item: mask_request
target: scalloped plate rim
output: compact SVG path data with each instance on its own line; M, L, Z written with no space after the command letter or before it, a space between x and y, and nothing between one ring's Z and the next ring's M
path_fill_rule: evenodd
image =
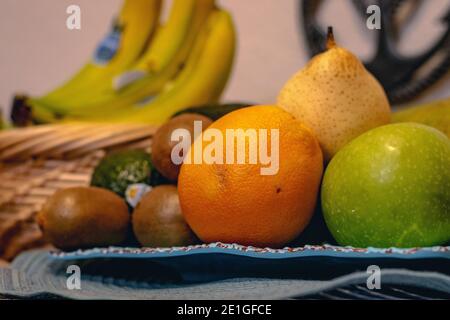
M49 252L50 257L57 260L65 260L106 259L145 259L168 258L187 256L215 254L221 254L261 259L287 259L313 257L356 258L364 259L369 258L420 259L439 258L450 259L450 246L423 247L421 248L362 248L344 247L328 245L307 245L302 247L277 249L249 247L236 244L213 243L208 245L199 245L184 247L158 248L142 248L118 247L94 248L69 252L57 251L53 251Z

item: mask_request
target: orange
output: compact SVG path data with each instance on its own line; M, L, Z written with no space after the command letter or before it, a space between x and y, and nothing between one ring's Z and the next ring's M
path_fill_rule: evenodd
M266 166L259 161L255 164L249 164L249 138L246 142L246 164L224 164L210 163L192 164L184 163L181 168L178 185L181 208L186 221L201 240L207 243L215 242L236 243L261 247L280 247L295 239L306 227L314 211L323 170L323 158L319 143L311 131L289 113L275 106L255 106L232 112L212 124L205 132L216 128L225 138L227 129L256 129L254 130L267 129L269 137L268 154L274 151L270 146L274 136L270 134L270 129L279 129L279 159L278 172L273 175L261 175L261 168ZM185 157L190 158L198 144L203 145L200 150L205 150L209 143L198 137ZM235 155L239 152L235 143ZM225 155L226 142L222 149Z

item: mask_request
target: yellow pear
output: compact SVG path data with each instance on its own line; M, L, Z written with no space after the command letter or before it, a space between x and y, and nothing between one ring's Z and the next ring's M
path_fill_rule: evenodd
M289 80L281 91L278 98L278 105L290 113L309 127L314 130L323 150L325 160L329 161L344 145L363 133L375 127L390 123L391 114L388 100L383 88L373 75L368 72L358 58L349 51L335 44L331 27L328 34L327 51L314 57L307 65Z
M441 131L445 134L450 138L450 96L449 98L442 100L405 108L398 111L394 112L392 117L393 122L414 122L421 123L426 125L431 126Z

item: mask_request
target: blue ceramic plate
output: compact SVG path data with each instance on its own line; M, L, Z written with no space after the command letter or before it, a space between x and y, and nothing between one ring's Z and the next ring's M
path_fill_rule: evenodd
M318 257L357 258L377 258L418 259L437 258L450 259L450 246L443 247L415 248L404 249L396 248L381 249L375 248L359 248L324 245L319 246L313 245L294 248L287 247L282 249L260 248L235 244L214 243L210 244L206 244L183 247L159 248L126 248L120 247L98 248L69 252L55 251L51 252L52 258L69 260L78 259L115 258L133 258L131 259L142 258L150 259L155 258L169 258L186 256L220 254L233 255L261 259L287 259L307 257Z
M329 245L279 249L259 248L234 244L213 243L213 244L184 247L162 248L121 248L117 247L99 248L69 252L54 251L50 254L53 259L70 262L77 261L103 261L105 266L137 273L143 272L143 269L155 272L172 274L184 280L193 281L213 280L234 277L269 277L326 279L360 270L367 270L368 266L376 265L382 268L397 268L417 270L437 271L450 274L450 246L444 247L417 248L405 249L391 248L387 249L342 247Z

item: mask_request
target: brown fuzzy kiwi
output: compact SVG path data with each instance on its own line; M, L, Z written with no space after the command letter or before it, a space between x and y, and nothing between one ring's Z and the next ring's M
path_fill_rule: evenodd
M46 238L56 247L67 250L100 246L118 245L126 240L130 225L130 215L125 201L114 193L107 190L95 187L77 187L57 191L47 202L41 211L38 215L38 222Z
M197 243L198 240L185 221L181 211L178 195L177 188L171 185L162 185L155 188L144 196L134 211L132 217L132 223L135 236L142 245L148 247L162 247L185 246Z

